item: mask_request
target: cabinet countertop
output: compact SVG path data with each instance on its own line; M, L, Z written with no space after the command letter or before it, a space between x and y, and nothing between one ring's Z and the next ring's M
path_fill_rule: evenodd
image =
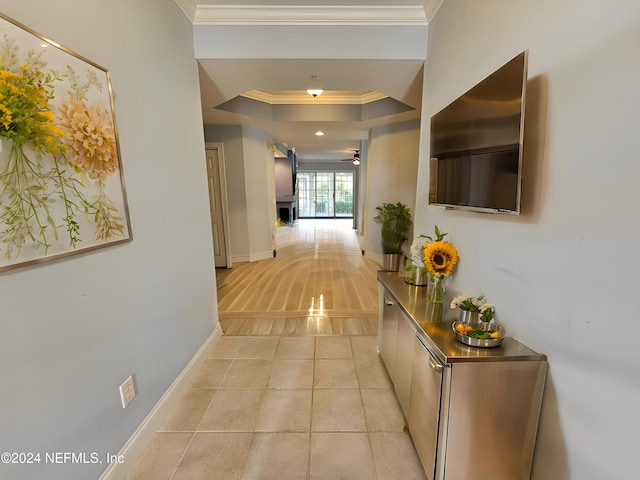
M404 276L395 272L387 272L379 271L377 275L378 280L392 296L400 308L415 325L419 336L430 350L445 363L475 362L484 361L547 361L546 355L535 352L508 335L508 329L502 345L492 348L481 348L465 345L456 340L452 327L455 318L447 318L449 314L454 315L454 311L449 309L448 305L436 304L426 301L426 287L410 285L404 281Z

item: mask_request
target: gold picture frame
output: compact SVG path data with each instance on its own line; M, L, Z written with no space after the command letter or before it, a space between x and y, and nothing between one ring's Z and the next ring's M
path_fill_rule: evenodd
M0 273L9 270L130 241L132 237L114 108L114 99L108 70L28 28L12 19L0 14Z

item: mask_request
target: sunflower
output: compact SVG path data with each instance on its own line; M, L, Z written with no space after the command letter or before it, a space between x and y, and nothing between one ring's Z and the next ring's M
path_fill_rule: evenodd
M425 246L423 254L424 256L425 265L431 275L450 275L454 266L455 266L458 261L458 253L454 245L449 242L443 241L442 240L429 243Z

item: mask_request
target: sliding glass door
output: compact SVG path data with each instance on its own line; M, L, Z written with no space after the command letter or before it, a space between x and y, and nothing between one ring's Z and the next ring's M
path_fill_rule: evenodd
M334 218L338 217L347 218L353 216L353 202L354 172L302 172L297 173L298 181L298 198L299 218Z

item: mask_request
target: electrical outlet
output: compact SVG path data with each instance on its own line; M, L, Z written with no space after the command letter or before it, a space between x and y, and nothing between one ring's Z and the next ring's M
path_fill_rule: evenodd
M132 401L136 394L133 376L128 377L124 383L119 387L120 395L122 403L122 407L126 408L131 401Z

